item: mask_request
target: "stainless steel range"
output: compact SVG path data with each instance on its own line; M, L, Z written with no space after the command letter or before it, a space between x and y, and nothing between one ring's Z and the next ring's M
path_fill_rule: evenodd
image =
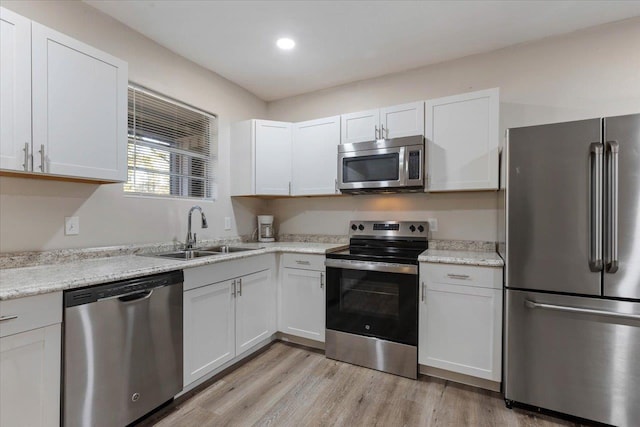
M370 221L351 221L350 226L350 244L347 250L327 254L326 267L326 356L335 359L411 378L417 378L418 308L418 255L427 249L428 222Z

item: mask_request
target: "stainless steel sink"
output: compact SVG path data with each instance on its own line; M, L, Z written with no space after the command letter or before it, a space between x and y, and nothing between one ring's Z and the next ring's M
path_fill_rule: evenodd
M200 250L180 250L182 251L167 252L165 253L149 254L149 256L186 260L189 260L204 257L214 256L223 254L221 252Z
M258 250L263 248L254 248L238 247L226 245L217 245L219 246L205 247L201 248L198 250L215 252L222 253L229 253Z

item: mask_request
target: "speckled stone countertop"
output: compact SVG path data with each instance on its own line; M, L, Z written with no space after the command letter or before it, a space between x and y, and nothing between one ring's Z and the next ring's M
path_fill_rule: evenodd
M417 258L419 262L441 263L478 266L499 267L504 266L504 262L500 256L495 252L485 251L468 251L450 250L428 249Z
M294 242L279 242L275 243L248 243L233 245L257 249L253 251L238 252L200 258L187 261L146 256L130 255L80 260L65 263L17 268L0 269L0 300L5 300L76 288L132 278L232 260L246 258L268 253L285 253L324 254L328 252L345 248L345 244Z

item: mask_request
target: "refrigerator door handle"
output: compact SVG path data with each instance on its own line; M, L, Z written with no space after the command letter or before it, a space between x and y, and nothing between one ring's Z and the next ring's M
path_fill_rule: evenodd
M590 184L591 198L590 215L590 234L589 265L592 272L602 271L603 267L602 234L603 190L603 143L590 143Z
M566 306L542 303L538 303L530 300L525 300L525 307L532 309L545 309L566 312L588 314L622 319L631 320L636 320L640 321L640 315L600 310Z
M607 162L607 228L606 232L607 236L606 257L605 268L607 273L615 273L618 269L618 168L619 146L618 141L607 141L605 151Z

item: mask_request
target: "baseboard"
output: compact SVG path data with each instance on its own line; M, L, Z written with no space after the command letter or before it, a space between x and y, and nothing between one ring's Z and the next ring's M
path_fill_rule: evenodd
M279 341L287 342L304 346L324 351L325 349L325 343L318 341L300 337L281 332L277 332L275 336Z
M496 392L501 392L501 382L497 382L485 379L449 371L443 369L420 365L419 366L419 373L425 375L443 379L476 387Z

